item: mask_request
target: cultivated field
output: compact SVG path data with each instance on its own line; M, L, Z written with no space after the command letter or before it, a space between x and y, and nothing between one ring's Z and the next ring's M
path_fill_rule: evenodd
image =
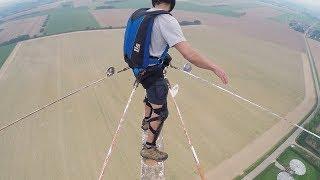
M274 17L279 15L279 11L272 9L268 7L259 7L257 8L251 8L245 11L247 14L238 18L232 18L224 16L211 13L190 12L190 11L177 10L173 11L173 15L180 21L189 21L200 20L202 24L211 26L223 29L229 32L230 34L235 33L240 33L243 35L255 38L256 39L267 41L281 45L289 48L295 51L304 51L304 40L302 34L289 29L287 25L281 24L270 19L270 17ZM101 26L122 26L126 24L128 18L134 10L132 9L109 9L105 10L96 10L90 11L94 16Z
M175 11L175 16L180 20L190 20L192 21L196 19L200 20L203 24L223 29L228 31L231 33L240 33L247 36L261 40L267 41L281 45L289 48L295 51L304 51L304 41L303 36L299 33L289 29L287 26L267 19L267 18L277 14L277 11L272 10L269 8L256 8L247 10L247 15L243 16L240 18L232 18L211 14L194 12L180 11Z
M54 11L49 14L50 16L48 23L48 24L45 28L45 34L50 35L65 32L80 30L85 30L91 28L96 28L100 27L99 25L91 13L89 13L87 8L74 8L64 7L66 8L61 8Z
M87 6L91 4L92 2L92 0L73 0L73 3L74 7L77 7L75 8L80 7Z
M236 176L242 174L249 167L256 162L258 158L260 158L265 155L266 152L277 143L278 143L280 139L279 137L284 137L293 127L288 123L284 121L280 121L245 147L221 163L215 168L212 171L208 172L208 177L220 177L220 179L231 179ZM309 61L305 53L301 55L302 58L304 75L305 79L305 93L304 100L284 117L293 123L299 123L310 111L312 107L315 103L315 94L313 81L312 74Z
M24 19L12 21L9 21L5 23L0 25L0 29L4 29L0 32L0 43L4 42L17 37L21 35L28 35L31 37L35 35L39 34L41 27L46 18L46 16L37 16L39 17L35 17Z
M127 21L130 16L134 11L133 9L102 9L100 10L92 10L91 12L100 25L100 26L104 27L113 26L117 27L126 25Z
M96 87L87 90L34 116L1 134L0 139L0 179L44 179L48 177L55 179L96 179L102 164L104 156L130 92L133 79L130 72L125 72ZM0 125L4 125L42 105L86 83L103 76L106 67L113 65L119 68L125 66L122 57L122 29L102 31L74 33L38 39L24 42L8 60L0 72L0 90L1 94L0 111L1 116ZM304 99L304 75L300 51L299 53L275 44L204 26L184 28L186 37L197 48L213 59L227 71L231 79L230 85L234 91L271 109L276 112L284 115L293 110ZM273 117L208 86L187 77L170 69L168 75L173 84L177 83L181 86L177 99L194 143L206 171L211 170L258 138L278 121ZM140 171L140 123L143 108L141 105L144 93L141 86L134 98L116 147L106 172L106 179L139 179ZM166 175L168 179L193 179L196 175L191 154L189 150L174 107L170 101L169 105L171 113L164 129L165 139L165 148L169 153L169 159L166 163ZM218 83L218 79L209 73L196 68L193 72ZM174 51L174 64L182 65L185 61Z

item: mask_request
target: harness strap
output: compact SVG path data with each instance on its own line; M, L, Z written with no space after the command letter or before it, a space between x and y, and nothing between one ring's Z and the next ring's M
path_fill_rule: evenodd
M149 129L154 135L154 136L153 140L151 144L154 146L156 146L156 142L161 132L164 122L165 121L161 121L161 122L156 130L152 128L151 124L149 127Z
M147 116L145 119L145 121L148 122L150 121L148 119L152 116L153 110L152 106L149 101L147 97L145 97L145 99L143 101L146 105L147 106L152 109L150 111L148 118Z
M148 121L149 125L149 130L154 134L154 138L152 143L150 144L155 145L156 145L156 142L161 132L164 122L164 121L166 117L163 117L163 116L162 112L166 110L166 106L168 105L164 104L161 108L155 109L153 109L153 112L159 116L152 118L151 117ZM151 125L150 123L155 121L159 121L160 123L157 129L154 129Z

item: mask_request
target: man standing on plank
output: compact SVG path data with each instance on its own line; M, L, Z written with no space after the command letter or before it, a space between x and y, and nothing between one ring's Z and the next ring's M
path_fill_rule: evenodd
M168 86L164 78L163 71L165 67L169 65L171 58L168 52L169 48L174 47L182 54L184 58L196 66L200 68L212 71L219 77L224 84L228 84L228 77L224 71L210 60L196 51L191 46L186 40L178 22L170 13L175 7L175 0L152 0L153 8L146 8L137 10L133 13L128 21L124 41L124 57L126 62L133 71L135 76L146 90L146 96L144 100L145 106L145 117L142 122L142 129L147 131L147 139L140 153L143 158L150 159L160 162L164 161L168 158L168 154L157 149L156 142L160 134L164 123L168 116L167 100L168 90Z

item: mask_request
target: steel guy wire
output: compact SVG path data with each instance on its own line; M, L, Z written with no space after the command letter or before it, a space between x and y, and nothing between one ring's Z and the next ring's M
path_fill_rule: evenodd
M37 113L57 103L61 101L86 89L94 85L98 84L102 82L109 77L113 76L115 74L115 69L114 67L110 67L106 72L106 76L95 81L89 83L77 89L76 89L69 93L41 107L37 108L37 109L14 121L0 128L0 133L12 126L20 122ZM123 72L129 69L128 67L116 72L116 74Z
M172 89L171 85L168 79L166 78L167 83L169 87L169 92L170 90L171 97L175 106L176 107L179 118L186 137L188 141L189 146L192 152L194 160L195 160L199 175L201 178L201 180L205 180L204 172L202 170L198 156L193 145L191 141L191 139L188 133L185 123L183 119L182 114L178 105L175 99Z
M320 140L320 136L308 130L303 127L296 124L290 121L284 117L276 113L265 107L247 99L241 96L226 89L209 81L194 74L183 70L181 68L170 65L170 67L179 71L201 81L210 85L237 98L250 104L260 109L265 111L270 114L278 118L279 119L289 123L290 124L300 129L317 138Z
M102 166L98 180L101 180L103 178L106 166L107 166L112 153L114 147L120 131L123 123L125 121L125 117L127 113L127 111L131 103L133 97L139 84L140 83L136 80L134 83L133 88L130 95L124 110L120 120L119 121L118 126L114 134L112 141L105 157L104 162Z

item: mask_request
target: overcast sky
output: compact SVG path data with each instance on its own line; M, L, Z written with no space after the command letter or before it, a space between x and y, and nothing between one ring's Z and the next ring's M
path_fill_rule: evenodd
M320 1L318 0L292 0L294 1L305 4L312 5L320 6Z
M320 8L320 0L290 0L292 1L300 3L311 6L315 7L315 6ZM0 0L0 6L2 6L6 4L14 2L20 1L22 0Z

